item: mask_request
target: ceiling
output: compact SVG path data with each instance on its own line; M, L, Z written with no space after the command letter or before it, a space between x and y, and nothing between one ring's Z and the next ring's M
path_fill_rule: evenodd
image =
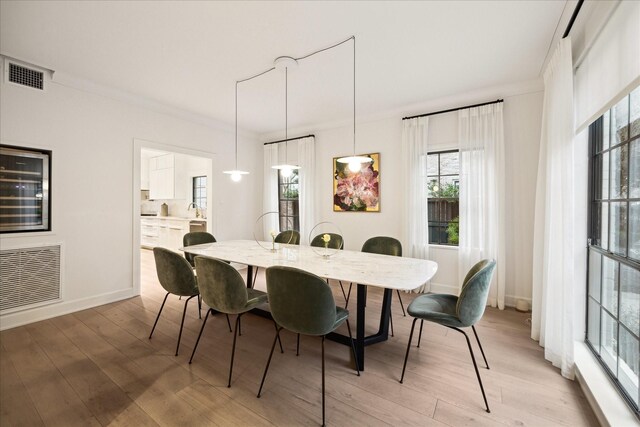
M78 78L231 124L234 120L234 82L270 68L275 58L284 55L299 57L356 35L357 117L378 114L449 95L538 78L566 2L562 1L444 1L410 2L355 1L263 2L81 1L2 1L0 11L0 52ZM297 70L289 72L288 121L291 129L353 118L353 46L350 42L299 62ZM284 131L284 74L274 71L238 86L239 127L261 134Z

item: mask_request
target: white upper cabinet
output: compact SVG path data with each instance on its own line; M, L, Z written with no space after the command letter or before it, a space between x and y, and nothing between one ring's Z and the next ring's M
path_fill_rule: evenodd
M168 154L160 156L149 158L149 195L150 199L186 199L186 188L183 184L186 176L186 170L185 166L186 160L185 156L177 154Z

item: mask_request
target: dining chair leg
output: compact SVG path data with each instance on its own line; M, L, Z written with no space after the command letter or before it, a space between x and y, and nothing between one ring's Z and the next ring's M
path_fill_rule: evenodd
M324 427L326 425L325 420L325 347L324 349L325 336L322 336L322 344L321 342L322 350L322 426Z
M417 348L421 347L420 346L421 339L423 327L424 321L424 319L421 319L419 334L418 342L417 344Z
M391 336L394 337L394 334L393 321L391 308L389 308L389 316L391 332Z
M278 333L277 339L280 347L281 353L285 353L284 352L280 336ZM278 331L278 327L276 322L274 320L273 322L274 326L276 330L277 333Z
M158 313L155 321L150 334L149 337L150 340L152 337L152 335L158 322L159 318L167 299L169 295L168 291L164 298L163 302Z
M255 283L256 281L259 268L259 267L256 266L255 269L256 269L254 275L252 283L252 286L250 287L254 288L255 287Z
M231 384L233 365L235 353L236 341L240 327L240 321L242 314L238 314L240 315L237 315L234 335L230 365L228 384L227 388L230 388Z
M298 333L297 336L296 354L296 356L299 356L300 337L300 333Z
M352 282L349 284L349 288L347 293L345 305L345 309L347 309L349 301L353 283Z
M339 281L339 282L344 299L345 299L345 304L347 300L347 296L343 285L341 281ZM328 279L327 280L328 282Z
M419 319L415 317L412 323L412 327L410 333L409 339L405 356L403 367L401 376L400 383L403 383L403 379L405 374L406 366L408 358L409 352L411 346L412 338L416 322Z
M199 333L198 337L193 349L189 362L189 364L191 364L197 348L204 329L209 315L214 310L210 308L207 312Z
M403 317L406 317L406 313L405 310L401 296L400 292L401 291L397 290L397 294L401 307L403 313Z
M237 324L237 328L239 333L239 336L242 336L241 323L240 316L239 314L236 320Z
M265 369L257 396L257 398L261 398L261 393L266 377L270 364L275 347L277 341L278 341L280 328L276 326L276 333L271 349L270 353Z
M490 413L490 411L486 396L480 375L477 365L472 347L469 339L467 334L462 330L455 327L446 326L461 333L465 336L465 337L470 353L474 367L477 378L480 386L486 408L486 412Z
M193 295L185 300L185 301L182 318L180 328L178 339L175 356L178 356L178 352L182 334L184 322L185 317L188 304L189 301L193 298L197 296L198 295Z
M353 339L349 321L350 320L346 319L346 325L348 329L349 339L350 339L351 347L353 353L355 365L356 366L357 376L360 376L360 373L358 360Z
M472 329L474 333L475 337L481 351L481 353L485 362L486 368L489 369L490 369L486 358L482 347L477 333L474 325L472 325Z
M230 321L229 315L227 314L226 313L226 318L228 325L229 331L230 333L233 332Z
M198 295L198 303L199 319L202 319L201 314L202 303L202 299L201 295Z

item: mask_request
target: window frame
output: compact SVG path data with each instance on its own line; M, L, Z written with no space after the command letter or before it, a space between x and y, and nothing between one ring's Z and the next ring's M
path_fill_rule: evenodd
M207 176L205 175L192 176L192 201L200 210L205 211L207 208ZM204 196L197 196L195 191L199 189L204 189ZM200 185L203 178L204 180L204 185ZM202 205L202 200L205 202Z
M585 321L585 343L635 415L640 418L640 406L624 387L620 378L620 369L627 365L620 353L620 339L622 330L637 340L640 355L640 333L631 330L622 320L622 265L640 272L640 260L630 257L631 235L630 223L631 219L631 202L640 202L640 198L631 198L631 177L632 143L640 144L640 135L631 136L631 98L629 93L626 97L627 103L627 137L616 143L612 136L616 130L612 129L614 108L616 104L589 126L589 157L588 172L587 243ZM612 250L611 201L626 205L626 240L623 254ZM617 148L621 150L627 146L626 172L627 192L625 197L612 198L613 157L610 153ZM603 297L605 292L604 272L605 256L616 264L614 283L617 287L616 314L606 305ZM608 350L603 342L603 318L606 314L616 324L615 339L615 374L601 354ZM591 257L597 254L599 258L599 293L597 301L591 294ZM607 195L602 194L603 174L604 167L602 162L607 153ZM591 307L592 303L598 311L598 325L590 324ZM603 223L607 227L605 248L601 240ZM603 132L608 129L608 146L604 148ZM597 344L590 341L590 332L597 332ZM607 203L607 213L603 214L603 203ZM609 121L607 128L604 122L605 118ZM607 222L602 221L606 215Z
M448 233L446 241L439 239L436 241L431 241L432 230L437 229L447 228L450 223L457 222L459 227L459 198L430 197L427 193L427 221L428 245L441 246L449 248L457 248L459 243L449 243ZM440 180L442 176L447 177L458 176L458 190L459 188L459 182L460 170L455 174L441 174L441 163L440 156L443 154L458 153L458 158L460 155L460 150L456 148L457 149L450 149L428 152L425 158L425 176L427 188L433 176L437 178L439 186L441 182ZM430 220L429 216L429 203L432 201L437 201L450 203L454 199L458 205L457 207L458 215L457 214L458 221L449 220L451 221ZM437 166L438 168L437 175L429 175L428 170L428 157L436 154L438 157ZM446 225L432 225L432 223L441 223L446 222ZM435 231L440 235L442 233Z

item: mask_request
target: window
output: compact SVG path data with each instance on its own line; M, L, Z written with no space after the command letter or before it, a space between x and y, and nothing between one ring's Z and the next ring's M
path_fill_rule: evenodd
M592 124L589 129L590 166L589 170L590 200L588 247L587 314L586 342L631 407L639 416L640 327L640 96L640 86Z
M427 156L428 221L429 231L429 244L458 245L459 219L459 154L458 150L444 152L430 153Z
M299 218L299 179L298 170L293 170L290 176L284 178L281 173L278 173L279 203L279 221L280 231L293 230L300 231Z
M193 177L192 184L192 200L202 212L206 211L207 207L207 188L206 190L207 182L207 176L197 176Z

